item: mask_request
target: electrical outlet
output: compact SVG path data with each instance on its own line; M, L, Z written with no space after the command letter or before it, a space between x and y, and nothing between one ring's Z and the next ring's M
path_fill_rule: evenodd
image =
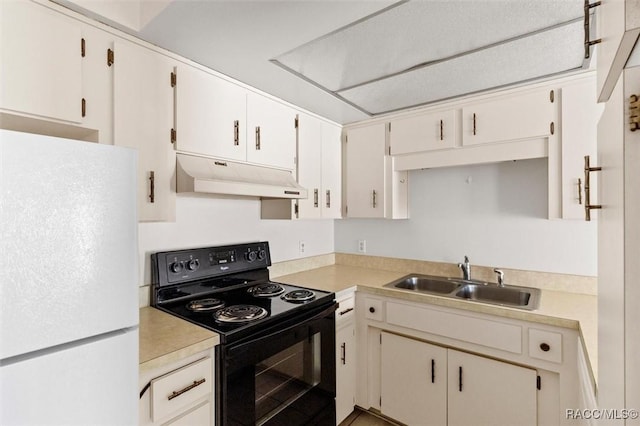
M366 253L366 240L358 240L358 252L362 253Z
M301 253L305 253L306 244L305 241L299 241L299 252Z

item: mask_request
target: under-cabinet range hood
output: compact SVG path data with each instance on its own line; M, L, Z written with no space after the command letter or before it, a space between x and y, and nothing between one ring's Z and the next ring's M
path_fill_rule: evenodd
M298 184L290 171L277 169L261 166L183 154L177 154L177 192L184 192L246 196L269 198L276 198L301 199L307 198L307 190Z

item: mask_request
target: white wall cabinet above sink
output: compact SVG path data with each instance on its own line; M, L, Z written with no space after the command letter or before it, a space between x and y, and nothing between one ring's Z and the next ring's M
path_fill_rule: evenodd
M431 113L418 115L410 117L392 120L390 124L390 139L391 155L398 155L426 151L450 148L454 148L457 144L458 139L457 110L448 110Z
M538 90L527 93L517 93L513 95L469 105L462 108L462 145L466 146L524 139L546 137L555 133L555 121L557 105L553 91L545 90Z

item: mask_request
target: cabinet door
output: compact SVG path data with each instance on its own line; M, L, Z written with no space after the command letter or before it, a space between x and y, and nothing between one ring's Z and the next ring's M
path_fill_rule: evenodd
M320 192L323 218L341 218L341 207L342 193L341 189L342 163L342 142L341 144L342 131L341 127L324 122L322 122L322 183Z
M382 331L381 368L381 413L408 425L419 425L424 424L443 425L447 424L447 350L441 347L388 333Z
M355 361L356 357L355 324L352 322L336 330L336 415L338 424L344 420L354 409L355 401L356 371Z
M449 148L456 147L456 111L451 110L428 114L396 120L391 122L390 138L391 154L394 155Z
M595 78L582 83L573 85L562 88L562 122L561 131L562 161L561 176L562 218L584 220L585 216L583 187L584 183L584 156L590 155L592 164L597 164L597 125L602 107L596 103L596 89ZM595 194L597 190L596 184L597 174L592 174L591 185L591 193ZM598 216L593 214L592 220Z
M346 180L347 216L357 218L384 218L385 174L385 123L380 123L365 127L350 129L347 134L346 153Z
M176 146L178 150L222 158L242 161L246 161L246 92L243 88L188 65L180 64L177 68L176 97Z
M521 139L550 136L551 132L551 124L554 120L557 103L551 101L550 91L543 90L524 94L520 94L464 107L462 111L462 127L463 131L462 140L464 146Z
M28 1L1 1L0 6L0 38L2 45L0 52L0 108L33 115L79 123L82 118L81 108L82 90L81 23L35 3Z
M523 426L528 425L535 426L537 422L537 405L536 370L522 367L449 349L448 354L448 426L487 425L495 426L502 425L508 426L515 425Z
M308 198L298 200L298 218L320 218L322 211L321 205L322 161L322 122L319 120L304 114L299 114L298 141L298 183L308 190Z
M166 57L124 40L117 40L115 46L114 81L114 144L138 149L138 213L140 221L170 221L175 219L175 185L172 179L175 167L175 155L171 142L170 133L173 123L173 90L170 84L170 74L174 67Z
M106 59L108 49L114 49L115 36L89 25L82 25L82 37L85 41L85 56L82 62L82 91L85 102L85 114L82 120L82 127L98 130L98 143L113 144L113 66L109 66Z
M597 84L598 102L604 102L609 99L624 66L631 53L640 33L640 9L638 0L602 0L600 6L596 10L598 37L602 42L597 45ZM592 54L595 48L591 48Z
M295 125L296 111L282 104L257 94L249 92L247 99L247 162L291 170L295 170L296 142L296 130Z

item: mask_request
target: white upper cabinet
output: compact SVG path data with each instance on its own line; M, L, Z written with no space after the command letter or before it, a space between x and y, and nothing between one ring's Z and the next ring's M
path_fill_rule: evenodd
M509 96L462 107L462 145L465 146L532 138L546 137L555 133L555 121L557 103L555 101L555 95L548 90L540 90L526 93L519 93Z
M596 103L596 86L595 77L579 83L565 86L561 90L562 123L561 127L562 165L560 188L562 200L562 219L585 219L585 204L584 187L585 182L584 167L584 156L590 156L591 163L597 164L597 125L601 114L602 106ZM597 174L591 174L591 193L597 193L596 184Z
M342 127L325 122L322 122L321 130L322 138L322 180L320 193L323 218L341 218L342 216L342 143Z
M171 141L171 131L173 124L173 103L174 91L170 83L170 77L174 64L165 56L124 40L117 40L115 44L114 81L114 144L138 149L138 213L140 221L175 221L175 185L173 177L175 169L175 155Z
M346 216L352 218L380 218L403 219L408 217L407 204L407 195L408 179L407 172L393 172L393 159L387 155L386 132L387 125L383 123L377 123L368 126L348 129L346 144Z
M600 5L596 10L598 38L602 40L597 46L597 84L598 102L605 102L609 99L624 66L627 61L640 34L640 2L636 0L602 0Z
M247 97L247 162L291 170L296 170L296 130L295 126L296 114L295 109L250 91Z
M449 148L455 148L457 139L456 110L448 110L439 112L423 114L415 116L391 120L390 136L391 155L397 155Z
M78 123L82 122L82 61L81 50L82 28L79 22L30 1L1 1L0 6L0 38L2 45L0 52L0 109L46 118Z
M225 159L246 161L246 97L247 91L239 86L217 77L199 69L183 64L178 64L176 74L176 149L187 152L202 154Z
M318 218L322 217L322 204L321 200L322 182L322 138L322 122L319 120L305 114L299 114L298 141L298 183L308 190L308 198L298 200L298 218Z
M108 65L107 56L109 50L113 51L115 36L109 33L83 23L82 30L82 37L84 41L84 55L82 63L82 77L83 109L82 126L91 129L98 130L98 143L113 144L113 66Z

